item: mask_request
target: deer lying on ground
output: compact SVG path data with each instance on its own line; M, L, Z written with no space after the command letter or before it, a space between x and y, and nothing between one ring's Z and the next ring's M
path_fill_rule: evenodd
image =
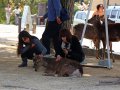
M36 55L34 59L35 71L39 71L38 70L40 64L38 63L42 63L45 68L45 74L43 75L48 76L60 76L61 78L61 76L65 77L70 76L74 76L79 77L83 75L83 68L80 64L79 62L72 60L64 58L63 59L59 61L55 61L55 58L44 58L42 59L37 56Z

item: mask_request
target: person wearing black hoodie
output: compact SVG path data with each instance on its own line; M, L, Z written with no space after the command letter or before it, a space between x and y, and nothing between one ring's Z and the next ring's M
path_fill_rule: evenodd
M66 29L64 29L60 31L61 46L62 52L63 53L63 57L70 58L68 59L74 60L80 63L85 59L85 55L83 51L80 43L77 37L73 35L71 35L70 31Z

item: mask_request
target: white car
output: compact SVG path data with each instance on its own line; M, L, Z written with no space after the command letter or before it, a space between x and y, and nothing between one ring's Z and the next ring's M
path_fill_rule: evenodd
M73 22L73 26L74 26L80 23L85 23L86 18L88 11L77 11L75 14ZM89 18L88 18L89 20L92 16L94 12L95 11L90 11Z
M108 19L113 20L111 21L115 21L115 23L120 23L120 6L108 6L107 11L107 15Z
M109 7L105 10L108 12L106 12L108 19L113 20L111 21L115 21L115 23L120 23L120 6L107 6ZM86 18L88 11L77 11L75 14L73 22L73 26L74 26L80 23L85 23ZM95 11L90 11L89 20L91 18L94 12Z

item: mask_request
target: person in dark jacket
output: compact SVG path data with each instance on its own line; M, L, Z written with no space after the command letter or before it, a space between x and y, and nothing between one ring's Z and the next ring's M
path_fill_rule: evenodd
M64 57L77 61L81 63L85 58L85 55L83 51L80 43L79 42L78 38L76 36L72 35L71 34L69 30L65 29L61 30L60 32L61 46L63 54L63 58Z
M44 56L42 55L45 55L47 51L45 47L43 46L38 38L34 36L31 36L28 32L23 30L23 31L20 32L18 38L18 43L17 52L18 56L21 55L22 61L22 63L17 67L27 67L27 59L33 59L34 55L34 54L39 56L40 58Z

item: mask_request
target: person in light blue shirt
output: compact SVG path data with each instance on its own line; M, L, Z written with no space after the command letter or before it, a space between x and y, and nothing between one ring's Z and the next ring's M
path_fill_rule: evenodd
M45 46L47 50L47 54L50 54L50 40L52 39L54 47L56 53L55 56L57 57L56 60L60 60L61 59L61 55L60 50L61 49L59 39L59 33L61 28L61 24L62 22L60 18L60 12L62 8L61 3L61 1L59 0L48 0L48 10L46 14L42 17L41 16L41 21L42 21L47 18L48 22L47 21L47 25L44 32L42 36L42 42L44 46Z

